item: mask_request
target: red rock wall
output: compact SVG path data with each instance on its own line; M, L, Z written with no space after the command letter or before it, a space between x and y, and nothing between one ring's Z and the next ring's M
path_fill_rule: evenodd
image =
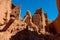
M58 14L58 15L57 19L52 22L55 27L56 32L59 34L60 34L60 0L56 0L57 2Z

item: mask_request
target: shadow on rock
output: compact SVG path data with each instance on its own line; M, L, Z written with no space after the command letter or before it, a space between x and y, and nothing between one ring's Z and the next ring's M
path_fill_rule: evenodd
M55 38L55 36L53 35L46 35L40 34L40 36L37 32L28 30L26 29L23 30L19 32L15 35L10 38L10 40L54 40Z

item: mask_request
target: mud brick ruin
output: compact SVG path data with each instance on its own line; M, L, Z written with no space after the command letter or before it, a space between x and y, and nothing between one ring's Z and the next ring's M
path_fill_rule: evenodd
M30 31L34 32L33 31L37 33L39 36L40 34L47 35L56 34L60 35L60 5L59 4L60 0L56 0L57 2L58 14L59 14L57 18L55 18L57 19L52 22L51 23L48 19L48 17L47 13L43 13L42 8L37 9L34 14L35 15L31 16L31 13L28 9L25 16L23 20L21 18L19 15L20 15L20 6L16 6L11 3L11 0L0 0L0 15L1 13L0 18L0 39L3 40L18 40L16 39L10 39L12 36L17 34L17 33L22 31L26 29L26 30L29 30L29 32L27 31L29 33ZM36 40L38 40L37 38ZM35 36L35 35L34 34L34 36ZM24 36L23 35L23 37L24 37ZM38 36L38 38L39 38L39 37ZM20 38L20 40L21 40L21 39ZM30 39L29 38L29 40L30 40ZM27 34L27 35L28 35L28 34Z

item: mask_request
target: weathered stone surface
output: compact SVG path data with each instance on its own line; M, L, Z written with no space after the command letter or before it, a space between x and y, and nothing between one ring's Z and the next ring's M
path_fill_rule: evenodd
M20 20L16 20L9 26L9 28L5 30L7 31L4 31L0 32L0 39L3 40L9 40L9 37L10 39L12 35L14 35L18 32L24 30L26 28L26 24L24 23ZM8 25L9 25L9 24L8 23Z
M11 0L1 0L0 3L0 15L1 13L0 18L0 29L2 29L9 20L10 19L11 7ZM2 16L3 16L3 17L2 18Z
M11 13L10 16L11 17L13 17L18 20L20 17L19 18L20 10L20 6L15 7L13 8Z
M9 40L9 39L12 35L15 35L17 32L22 30L25 29L26 24L20 18L19 14L20 14L20 6L17 7L16 6L14 6L11 4L11 0L9 0L10 1L6 0L4 1L4 0L3 1L1 0L2 2L0 6L1 10L3 10L3 12L1 11L1 13L2 15L0 16L4 21L0 20L5 23L4 21L6 20L8 20L6 21L6 24L3 25L0 25L0 28L3 27L2 29L0 29L0 38L1 40ZM2 18L2 16L6 16ZM13 16L11 16L13 14ZM8 18L8 16L10 17ZM7 10L4 9L7 9ZM17 12L15 13L15 12ZM11 14L11 13L13 13ZM5 1L6 1L6 2ZM7 1L8 1L8 2ZM6 12L5 12L6 11ZM4 13L3 12L4 12ZM5 18L6 17L6 18ZM4 18L4 19L3 18ZM2 23L1 24L2 24Z
M37 31L38 33L38 29L36 25L34 23L33 25L32 18L29 11L28 12L27 10L26 15L23 21L24 22L29 26L28 29L32 31Z
M57 0L58 5L59 15L57 19L55 21L51 22L49 21L46 13L44 14L42 10L42 8L36 10L35 14L32 16L30 15L30 11L28 11L27 10L26 15L23 21L22 19L21 19L19 15L20 13L20 6L13 6L15 5L11 4L11 0L1 0L0 3L1 3L0 8L0 12L1 10L0 14L1 12L0 19L1 17L0 22L0 40L60 40L60 35L58 35L57 36L57 32L59 34L60 32L60 26L59 28L60 24L59 26L60 20L59 22L60 18L60 11L59 7L60 9L59 0ZM3 16L3 17L2 18L2 16ZM2 28L1 29L1 27L2 27Z
M29 24L31 20L30 12L28 11L27 10L26 15L23 21L26 22L29 26Z
M42 8L38 9L37 9L35 13L32 17L32 22L36 25L37 25L39 32L45 33L45 27L48 21L47 20L47 15L42 12ZM47 21L47 22L46 23L46 21Z

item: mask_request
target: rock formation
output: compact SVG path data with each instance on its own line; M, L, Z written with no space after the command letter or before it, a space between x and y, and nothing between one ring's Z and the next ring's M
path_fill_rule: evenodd
M19 18L20 10L20 6L16 6L18 7L13 8L11 13L10 16L11 17L13 17L18 20L20 17Z
M0 15L1 13L0 18L0 25L1 29L0 27L1 30L9 20L10 19L11 7L11 2L10 1L12 0L1 0L0 3ZM3 17L2 18L2 16L3 16Z
M23 21L24 22L28 25L28 30L35 31L39 32L38 31L38 29L36 25L34 23L33 25L32 18L29 11L28 12L27 10L26 15Z
M60 34L60 0L56 0L57 4L58 12L58 16L52 23L51 21L50 27L51 25L52 29L54 29L57 34Z
M60 40L60 36L58 35L60 32L60 26L59 28L60 25L59 24L60 20L59 22L60 18L60 9L59 0L57 0L58 7L59 13L58 17L55 21L51 22L48 20L48 18L47 13L43 13L42 8L36 10L36 11L32 17L30 11L28 11L26 12L26 16L25 16L23 21L19 15L20 13L20 6L14 6L11 2L11 0L1 0L0 3L1 4L0 7L0 15L1 13L0 18L0 40ZM3 17L2 18L2 16L3 16ZM56 34L57 34L57 35L56 36Z
M58 17L56 18L57 19L52 22L55 27L56 32L59 34L60 34L60 0L56 0L57 2L58 13Z
M23 30L25 28L26 24L21 20L19 15L20 13L20 6L13 6L15 5L11 4L11 0L1 0L0 10L1 14L0 17L1 19L0 23L1 21L0 26L0 39L3 40L9 40L10 37L15 34L19 31ZM3 17L2 18L2 16L3 16ZM5 24L5 22L6 22L6 23ZM7 35L7 36L6 37L6 35Z
M37 26L39 30L39 32L41 32L45 33L45 28L47 21L46 23L47 19L47 15L42 12L42 8L41 8L37 10L36 11L32 18L32 22L36 25L37 25Z
M41 33L45 34L45 26L47 26L48 22L47 14L45 14L42 12L42 8L39 9L38 8L33 16L31 16L29 11L26 12L26 15L23 21L30 27L28 28L31 30L33 29L30 29L31 28L33 28L34 31L37 31L38 33L42 32Z

